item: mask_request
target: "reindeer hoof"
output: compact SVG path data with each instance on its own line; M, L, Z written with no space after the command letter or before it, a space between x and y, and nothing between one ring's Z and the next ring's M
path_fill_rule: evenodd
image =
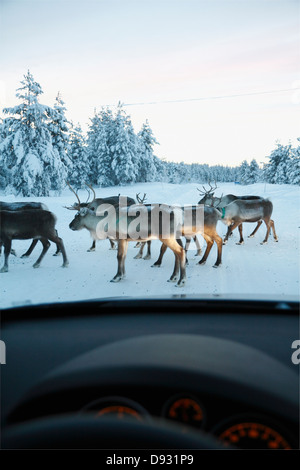
M263 245L267 244L267 241L264 241L259 244Z
M53 256L58 256L62 253L60 252L56 253L54 253Z
M170 278L167 282L176 282L177 281L177 277L175 276L174 278Z
M96 250L94 249L88 249L87 252L94 252Z
M138 254L133 258L136 259L140 259L143 257L139 254Z
M122 281L121 280L120 276L119 278L114 278L110 280L110 282L115 283Z
M249 235L248 238L254 238L254 235Z
M184 279L180 281L174 286L176 287L180 287L178 288L183 287L185 286L185 279Z
M38 263L34 263L33 268L39 268L40 266L40 264Z
M5 267L5 266L1 268L0 273L3 273L8 272L8 267Z
M10 253L14 256L18 256L16 254L16 252L13 248Z
M223 241L223 245L226 245L227 244L227 240L225 241Z
M204 265L206 263L206 259L205 261L200 260L198 263L200 265Z
M151 255L147 255L142 259L146 260L150 260L151 259Z
M30 256L28 255L24 254L19 258L24 259L22 258L27 258Z
M243 242L236 242L236 245L243 245L244 244L244 240Z
M219 268L221 264L216 264L212 266L214 267L212 268Z
M69 266L69 262L67 262L63 263L63 265L61 267L65 268Z
M159 268L162 266L159 264L155 264L155 262L152 266L151 264L151 267L155 268Z

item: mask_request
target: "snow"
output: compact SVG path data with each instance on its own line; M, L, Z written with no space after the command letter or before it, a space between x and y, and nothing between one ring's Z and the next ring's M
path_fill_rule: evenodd
M6 202L25 201L39 201L45 203L57 217L57 229L63 240L70 263L68 268L62 268L62 256L54 257L55 247L53 243L38 269L31 267L41 252L40 242L28 259L20 259L21 254L27 250L31 242L14 240L13 247L17 253L17 257L9 256L9 273L0 273L0 308L31 303L40 303L126 296L142 297L153 296L202 294L210 294L219 295L228 294L233 296L245 295L251 298L257 298L261 295L269 295L274 298L295 296L299 299L299 230L300 226L299 213L300 190L298 186L259 183L245 186L228 183L220 183L215 194L259 195L270 198L274 204L273 217L279 242L275 242L271 235L266 245L261 245L266 229L263 223L254 238L247 238L256 224L243 224L245 244L240 246L235 245L239 238L238 230L223 248L222 266L213 270L217 255L215 244L205 265L201 266L197 264L200 258L195 256L196 248L192 241L188 254L187 281L184 287L176 288L174 284L167 281L173 271L174 255L167 249L161 268L151 268L158 255L161 243L157 240L152 242L152 260L134 259L137 252L134 242L130 242L126 262L126 278L118 283L110 283L117 270L116 251L110 249L109 240L97 241L95 252L86 252L92 241L86 229L75 233L69 229L69 224L77 212L63 208L74 203L74 195L66 188L60 196L33 198L17 197L0 194L1 200ZM154 202L172 204L193 204L199 200L197 184L144 183L121 187L95 188L98 197L105 197L120 194L126 196L135 197L136 193L147 193L147 203ZM226 226L219 221L217 229L221 237L226 234ZM78 192L83 202L86 198L86 192L83 188ZM204 239L200 236L201 247L205 246Z

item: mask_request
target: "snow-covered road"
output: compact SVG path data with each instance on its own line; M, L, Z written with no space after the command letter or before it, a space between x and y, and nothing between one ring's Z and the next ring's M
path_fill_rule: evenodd
M195 245L191 243L188 256L187 279L185 287L177 289L174 284L166 282L173 270L174 256L171 250L167 250L162 267L156 269L151 267L159 253L160 241L152 242L152 257L150 261L133 259L137 252L133 242L129 244L126 265L126 279L117 284L109 282L117 270L116 251L110 250L108 239L97 243L96 252L86 252L92 243L89 234L86 230L74 232L69 229L69 225L76 212L66 210L63 206L74 203L74 197L67 188L60 197L42 198L24 198L0 195L2 201L35 200L45 202L58 219L57 226L59 234L63 238L70 264L66 269L61 268L62 258L52 256L55 250L53 243L38 269L31 268L42 248L39 243L29 259L22 259L18 257L28 248L30 241L14 241L13 246L18 256L9 258L9 272L0 274L0 308L29 303L40 303L71 300L91 299L105 297L198 294L229 294L234 297L240 294L245 294L252 298L267 294L274 297L289 296L299 296L299 273L300 191L299 187L290 185L271 185L262 183L246 186L224 183L219 185L216 195L232 193L240 195L251 194L270 198L274 204L273 218L279 240L278 244L270 237L268 244L260 246L265 234L265 225L261 226L255 237L251 239L246 238L254 228L254 224L244 224L245 245L239 246L234 243L238 240L238 230L223 249L222 266L218 269L211 268L216 259L216 246L214 246L205 265L201 266L197 265L199 258L195 257ZM137 192L147 193L147 202L174 204L189 204L197 202L199 198L196 184L175 185L163 183L149 183L115 188L96 189L97 196L108 196L120 193L134 198ZM226 232L226 227L219 221L217 229L222 237ZM82 190L80 194L85 201L86 192ZM201 247L205 244L204 239L200 236Z

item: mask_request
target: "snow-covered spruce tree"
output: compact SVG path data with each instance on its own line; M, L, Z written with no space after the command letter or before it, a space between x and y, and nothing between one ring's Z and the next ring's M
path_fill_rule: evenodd
M4 122L6 136L1 143L0 149L0 153L4 155L4 166L9 172L9 183L13 186L16 193L25 196L48 196L50 189L60 190L65 185L66 173L66 169L58 154L57 150L53 148L51 133L48 127L48 117L51 113L50 108L39 103L39 97L43 92L40 85L36 82L29 71L21 83L22 87L17 90L16 96L21 100L21 104L11 108L6 108L2 111L9 116Z
M265 164L263 173L265 181L269 183L276 184L280 184L289 183L287 175L287 168L288 168L292 153L292 149L291 145L284 146L279 143L278 142L276 147L271 153L269 157L269 163Z
M137 136L138 142L138 169L137 182L148 182L157 181L157 173L156 167L154 162L153 151L153 146L158 143L154 136L147 119Z
M116 114L113 132L114 133L109 135L110 141L109 148L112 158L112 162L111 166L114 174L114 180L116 185L123 185L135 183L138 172L138 168L136 163L137 147L136 140L133 140L131 134L131 128L128 123L128 120L121 106L119 106Z
M249 171L249 165L247 161L245 159L241 164L239 168L239 179L242 184L249 184L248 182L250 174Z
M65 166L68 172L67 176L68 180L72 172L72 163L68 155L69 135L69 129L70 123L65 116L66 108L64 107L64 103L61 97L60 93L58 93L55 100L54 108L49 108L50 113L49 118L49 129L51 133L53 146L57 151L61 160Z
M68 174L68 179L71 185L77 189L85 187L85 183L89 181L89 169L87 149L85 141L79 122L75 128L71 122L71 127L69 140L68 151L69 157L72 163L72 172Z
M110 134L113 134L114 120L113 115L110 109L103 109L97 114L95 110L94 117L90 119L87 142L87 149L90 169L89 174L89 179L90 183L99 185L104 187L114 185L115 185L112 168L112 159L109 148L110 138Z
M1 148L0 155L0 189L4 189L9 186L10 182L10 170L7 165L6 162L9 151L9 146L6 146L2 145L2 144L6 138L9 132L9 118L8 118L4 120L0 118L0 150Z
M248 175L247 182L248 184L252 184L258 182L260 178L260 171L259 166L255 159L254 159L250 162Z
M291 156L287 168L287 176L289 184L291 184L300 185L300 146L297 147L292 149ZM300 138L298 138L299 143L300 142Z

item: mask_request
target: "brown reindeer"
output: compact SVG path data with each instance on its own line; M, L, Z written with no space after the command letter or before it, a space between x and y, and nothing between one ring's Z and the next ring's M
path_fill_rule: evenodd
M5 258L3 267L0 271L2 273L8 271L8 258L11 251L11 243L13 239L25 240L26 239L35 239L40 240L43 245L43 249L40 256L33 266L35 268L39 267L42 260L50 245L49 240L57 244L61 251L63 256L63 267L69 266L64 246L63 241L57 234L55 227L56 221L55 215L49 211L37 209L38 210L6 211L0 211L0 240L4 246L4 254Z

